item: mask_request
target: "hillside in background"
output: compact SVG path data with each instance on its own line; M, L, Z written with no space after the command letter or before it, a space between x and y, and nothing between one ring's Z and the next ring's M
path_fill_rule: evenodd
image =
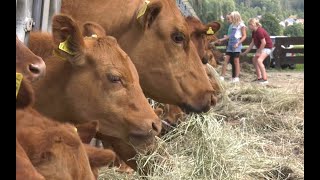
M189 0L191 5L202 22L207 23L213 21L218 21L222 24L220 32L226 32L227 30L228 24L225 19L225 15L233 11L239 11L241 15L244 22L246 23L250 18L257 17L261 18L260 22L261 22L264 28L268 31L270 35L278 36L283 35L294 37L304 37L304 0ZM218 38L222 38L224 33L217 33ZM248 28L246 33L250 33Z

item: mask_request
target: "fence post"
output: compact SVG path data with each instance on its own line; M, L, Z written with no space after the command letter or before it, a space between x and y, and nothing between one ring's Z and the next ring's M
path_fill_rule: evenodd
M33 29L39 31L41 30L41 24L42 10L43 0L34 0L33 5L32 17L34 20L34 25Z
M281 67L281 62L280 64L281 56L281 43L279 38L275 38L275 48L273 52L273 54L275 62L275 67L278 69L282 68Z

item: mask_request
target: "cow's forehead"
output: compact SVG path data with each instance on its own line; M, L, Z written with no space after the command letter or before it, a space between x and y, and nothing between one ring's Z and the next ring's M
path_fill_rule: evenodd
M102 62L97 62L100 64L110 64L127 63L128 59L128 55L120 48L116 41L107 37L101 37L101 38L85 40L85 44L86 48L85 50L87 54L94 58Z
M105 37L100 37L102 38L93 39L89 39L85 40L86 51L86 55L91 57L87 59L92 64L93 64L96 69L101 73L111 72L111 70L115 71L130 79L132 82L133 74L134 69L133 71L131 64L130 66L131 60L127 54L123 51L114 39L115 38Z

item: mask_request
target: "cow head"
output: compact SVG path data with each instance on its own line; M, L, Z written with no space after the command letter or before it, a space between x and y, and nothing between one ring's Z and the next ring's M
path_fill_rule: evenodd
M176 127L185 115L183 111L177 106L176 105L164 104L164 106L162 107L158 107L155 111L157 114L162 120L163 125L161 126L163 127L161 132L161 136L165 134Z
M34 101L33 90L29 82L29 81L33 81L37 80L45 74L46 66L42 58L41 58L37 56L27 47L19 40L17 36L16 37L16 97L16 108L24 108L28 106L33 104Z
M119 47L115 38L106 35L103 29L95 23L87 22L84 31L85 35L94 35L89 37L83 37L79 28L75 21L68 16L64 15L57 15L53 17L52 30L56 56L51 59L46 60L48 68L48 72L44 80L35 85L36 93L36 108L44 114L59 120L72 121L76 123L80 123L92 120L99 120L99 132L103 134L119 138L138 147L153 141L154 136L160 132L161 128L161 123L146 99L139 84L139 78L136 70L128 55ZM49 100L47 95L56 97Z
M22 73L24 77L31 81L33 81L37 80L45 75L46 66L44 62L41 58L37 56L19 40L17 36L16 37L16 72Z
M52 179L77 179L81 180L90 179L94 180L94 176L91 170L86 151L73 125L67 124L56 123L53 125L48 120L41 116L31 112L17 109L16 113L18 126L17 127L17 138L19 142L37 171L48 180Z
M17 172L20 177L25 174L25 178L31 176L36 179L43 176L46 179L69 179L90 180L97 179L99 167L107 166L115 161L116 155L112 150L106 149L99 149L82 143L79 135L84 132L92 132L92 127L97 125L97 122L90 124L81 124L80 130L71 124L56 122L43 116L31 108L28 109L16 111L17 117L16 123L17 123L16 135L17 139L16 143L17 155L19 167L17 165ZM22 168L28 168L29 172L25 172ZM95 134L94 131L90 134ZM37 169L33 171L32 169Z
M209 62L208 62L211 66L216 67L217 64L221 64L224 60L223 53L216 48L215 44L217 44L218 37L217 36L217 31L215 31L214 34L208 34L208 32L206 37L207 41L207 47L208 49L212 54L213 55L211 59L209 57ZM219 25L219 29L217 30L220 30L220 24L218 22L214 21L213 21L206 24L207 27L212 27L212 29L218 28Z
M205 112L210 109L211 99L213 89L209 85L203 69L201 66L201 62L194 46L191 41L191 37L189 33L187 24L177 7L175 1L169 0L162 1L158 0L154 0L149 3L139 3L136 11L133 30L119 37L119 41L122 47L131 57L139 73L141 86L146 95L159 102L174 104L179 106L187 112ZM144 13L140 13L144 8L146 9Z
M190 16L189 16L185 18L187 22L189 27L189 31L191 38L191 39L194 44L201 59L203 64L207 63L211 60L212 56L210 56L208 45L209 41L208 43L207 36L212 36L219 31L221 26L220 23L216 22L211 22L207 24L203 24L200 20L194 17Z

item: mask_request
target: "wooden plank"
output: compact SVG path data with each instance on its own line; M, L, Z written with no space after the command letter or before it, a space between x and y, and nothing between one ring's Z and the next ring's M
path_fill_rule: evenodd
M294 56L292 57L287 57L283 59L280 60L280 64L304 64L304 56Z
M286 53L304 53L304 48L296 49L283 49L282 47L282 51Z
M303 45L304 43L304 37L277 37L275 40L275 45L279 43L281 45L287 46L292 45Z

